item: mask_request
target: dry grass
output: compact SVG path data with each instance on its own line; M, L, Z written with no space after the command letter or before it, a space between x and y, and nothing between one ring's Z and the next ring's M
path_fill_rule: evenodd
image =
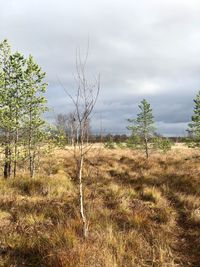
M75 178L75 167L70 153L63 151L56 151L53 158L43 158L39 176L32 180L28 179L26 173L22 172L17 179L8 181L0 180L0 266L33 266L37 267L41 266L64 267L71 266L104 267L138 267L153 266L157 267L192 266L196 267L200 266L200 158L196 150L177 147L165 155L153 153L148 161L138 152L127 150L102 150L99 156L97 152L99 148L94 148L87 160L84 173L85 183L85 200L90 232L87 241L82 238L82 226L78 208L77 185Z

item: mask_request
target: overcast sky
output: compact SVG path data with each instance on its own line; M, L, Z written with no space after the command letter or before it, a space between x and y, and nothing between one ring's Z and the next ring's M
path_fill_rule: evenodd
M76 49L80 48L83 56L86 50L88 37L89 41L88 75L91 77L100 71L101 77L101 90L93 120L93 128L98 131L101 117L104 130L109 132L126 132L126 119L135 117L138 111L137 105L144 97L151 103L159 132L166 135L184 135L187 124L192 114L193 100L200 86L200 0L195 0L0 0L0 41L7 37L14 50L18 50L27 55L31 53L47 73L47 80L49 84L47 93L49 104L54 111L48 116L52 118L57 112L69 112L73 108L58 82L58 76L67 90L74 90L76 86L73 77L75 66Z

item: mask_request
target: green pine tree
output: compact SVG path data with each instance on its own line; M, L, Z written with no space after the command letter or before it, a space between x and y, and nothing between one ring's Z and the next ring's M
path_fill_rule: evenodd
M37 152L38 148L41 141L45 135L44 128L45 122L42 117L43 113L47 110L46 105L46 99L44 96L46 89L46 83L44 82L45 74L41 69L37 63L35 63L31 55L27 60L18 52L13 54L7 40L4 40L0 45L0 135L4 152L4 177L7 178L11 176L12 172L14 177L16 177L17 167L20 154L22 154L24 148L28 155L30 174L33 178L34 174Z
M194 107L194 113L191 119L192 119L192 122L190 123L189 124L188 130L187 130L191 137L194 143L194 145L199 147L200 145L200 91L199 91L196 97L196 99L194 99L195 106Z
M140 113L138 114L136 119L129 119L128 121L133 123L133 125L128 126L128 129L132 131L132 135L137 142L138 145L138 141L144 147L146 156L148 159L149 155L149 144L150 140L153 136L155 131L154 120L154 118L152 114L152 109L149 103L144 99L143 99L139 105Z
M28 155L30 176L34 178L36 163L36 157L37 159L39 145L43 139L45 135L45 121L42 117L43 113L48 110L46 106L47 101L44 95L46 91L46 86L48 85L44 82L45 74L39 66L34 60L32 56L29 56L27 63L27 67L25 71L26 86L25 107L25 115L23 120L24 124L25 139L25 143L27 148Z
M13 176L16 177L17 171L17 164L19 157L19 147L21 143L21 138L19 138L23 136L22 122L22 118L24 114L25 100L25 84L24 75L25 65L26 61L23 55L22 55L18 52L17 52L12 55L11 54L10 60L12 73L11 74L10 80L12 84L12 90L9 91L11 91L10 100L12 104L12 116L13 138L13 158L12 156L13 162Z
M12 92L12 81L11 76L12 72L11 61L11 48L7 40L4 40L0 45L0 124L1 130L2 144L4 152L4 177L6 178L10 177L11 173L12 155L12 142L13 124L13 110L12 99L13 101Z

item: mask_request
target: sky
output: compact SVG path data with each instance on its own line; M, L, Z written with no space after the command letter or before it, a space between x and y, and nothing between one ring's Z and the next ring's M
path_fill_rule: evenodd
M49 105L52 111L47 116L49 120L53 121L57 113L67 113L73 110L73 105L61 86L60 81L66 90L72 93L76 91L76 83L74 79L76 54L78 48L83 58L87 50L87 44L89 39L89 54L87 64L87 75L89 82L100 72L101 80L100 94L93 114L92 125L95 132L100 131L101 124L104 132L119 133L127 133L126 127L128 118L135 118L138 112L138 104L144 97L151 103L158 132L166 136L186 135L187 124L190 120L193 109L193 100L200 87L200 0L76 0L0 0L0 41L7 38L12 46L13 51L17 50L27 55L32 54L38 63L47 74L48 89L47 96Z

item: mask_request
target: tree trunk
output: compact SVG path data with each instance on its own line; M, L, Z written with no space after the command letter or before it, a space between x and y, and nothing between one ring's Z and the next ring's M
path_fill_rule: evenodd
M29 167L30 177L33 178L34 178L35 174L35 156L33 151L33 154L30 150L29 152Z
M8 132L6 132L5 139L6 139L4 155L5 155L4 166L4 178L8 179L11 175L11 153L10 142L11 144L10 139L10 133Z
M148 141L146 137L145 138L145 150L147 160L149 157L148 145Z
M28 147L29 163L29 167L30 177L33 178L34 178L35 172L35 154L33 142L33 136L32 119L32 110L30 110L29 113L29 131L28 136L29 134L28 139Z
M82 178L83 164L84 158L82 154L80 157L80 158L78 174L79 182L79 188L80 204L80 212L83 223L83 234L86 239L88 235L88 225L84 210L83 195L83 189Z
M29 152L29 167L30 177L32 178L33 177L33 173L32 162L32 156Z
M10 177L11 173L11 152L9 146L6 146L5 151L5 156L4 171L4 178L6 178L6 179Z
M13 173L14 179L16 177L17 169L17 165L18 151L18 130L16 130L15 142L14 151L14 162Z
M9 175L8 172L8 147L6 147L5 150L5 155L4 170L4 178L6 178L7 179Z

